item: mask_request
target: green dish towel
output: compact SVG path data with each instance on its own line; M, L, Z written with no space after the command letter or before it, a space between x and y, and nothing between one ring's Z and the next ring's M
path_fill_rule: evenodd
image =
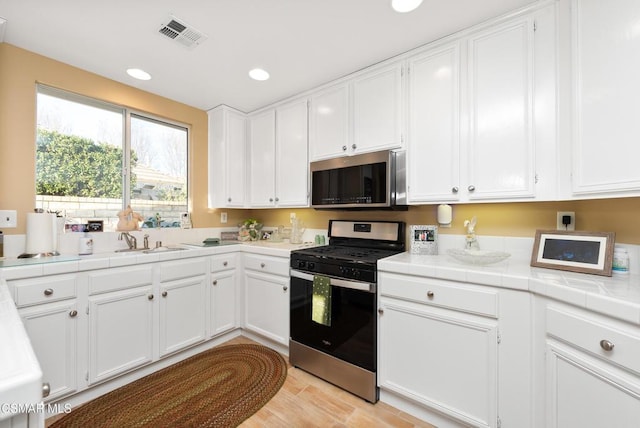
M317 323L327 326L331 326L331 291L330 278L322 275L314 275L313 282L312 309L312 320Z

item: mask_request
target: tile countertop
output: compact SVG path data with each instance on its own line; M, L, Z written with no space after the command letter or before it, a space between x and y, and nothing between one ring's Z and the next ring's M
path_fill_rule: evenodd
M530 253L514 253L508 259L491 265L483 266L464 264L447 255L430 256L413 254L406 252L378 261L379 271L429 277L460 282L521 290L544 296L597 312L635 324L640 326L640 275L630 274L615 274L611 277L540 268L530 266Z

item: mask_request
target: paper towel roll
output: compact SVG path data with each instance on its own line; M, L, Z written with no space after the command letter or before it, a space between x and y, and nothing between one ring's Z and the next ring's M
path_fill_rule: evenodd
M26 253L31 254L50 253L54 251L54 225L56 222L56 214L40 213L27 213L27 218L26 227L27 231L26 242Z

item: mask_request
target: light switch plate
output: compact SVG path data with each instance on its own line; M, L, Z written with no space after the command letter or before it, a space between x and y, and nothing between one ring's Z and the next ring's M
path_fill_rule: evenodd
M0 228L17 228L17 210L0 210Z

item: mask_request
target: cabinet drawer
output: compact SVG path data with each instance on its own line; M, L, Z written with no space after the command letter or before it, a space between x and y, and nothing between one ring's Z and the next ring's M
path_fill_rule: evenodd
M88 289L89 295L94 295L112 291L132 288L150 285L152 284L152 265L144 265L142 266L121 268L90 272L88 276Z
M274 274L289 277L289 258L276 257L261 255L249 254L245 254L244 259L244 267L247 269L256 270L261 272Z
M77 277L74 273L69 275L50 276L11 281L11 285L15 288L15 298L17 307L21 307L49 302L62 300L76 297L77 281Z
M546 311L547 327L547 334L553 336L570 344L640 374L640 330L638 335L634 335L621 330L613 326L583 317L578 314L567 311L560 308L548 307Z
M225 270L232 269L236 268L237 262L237 254L223 254L221 255L216 255L211 258L211 272L217 272Z
M170 262L163 263L160 268L160 281L163 282L206 274L206 259L201 258L199 259L186 259Z
M433 279L391 274L382 272L379 278L379 283L381 295L457 310L497 318L498 314L498 294L497 290L482 288L461 287L451 282Z

